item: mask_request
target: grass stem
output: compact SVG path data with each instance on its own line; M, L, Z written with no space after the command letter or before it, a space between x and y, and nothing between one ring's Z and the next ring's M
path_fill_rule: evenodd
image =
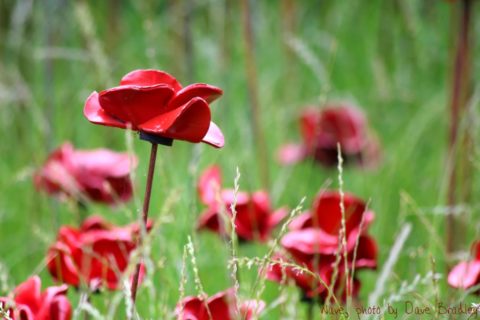
M252 24L252 19L251 14L252 10L249 0L242 0L243 33L245 48L246 70L248 92L250 100L252 127L256 150L258 155L259 168L262 187L268 190L269 184L269 169L267 152L268 151L261 122L260 107L258 91L257 66L255 60L254 32Z

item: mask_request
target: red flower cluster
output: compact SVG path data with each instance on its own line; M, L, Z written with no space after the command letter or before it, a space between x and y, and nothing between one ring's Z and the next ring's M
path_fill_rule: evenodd
M215 123L211 122L211 114L209 104L224 93L221 89L207 84L197 83L182 88L181 84L172 76L165 72L157 70L136 70L129 73L122 78L119 86L99 92L93 92L86 101L84 109L84 116L92 123L121 128L130 127L134 130L163 138L183 140L196 143L204 142L218 148L224 147L224 138L222 133Z
M274 228L287 214L287 208L281 208L272 213L268 192L262 191L258 191L251 194L241 191L236 194L236 200L234 190L230 189L221 189L221 173L220 168L216 166L212 166L205 170L199 180L198 187L198 191L201 199L208 207L201 215L198 222L198 229L207 229L215 232L223 236L228 236L229 220L232 214L231 205L235 202L236 217L235 222L236 233L240 240L247 241L259 240L260 241L266 241ZM229 215L227 217L221 216L223 212Z
M12 298L0 297L0 305L11 319L24 320L67 320L71 319L71 306L66 296L68 287L66 285L49 287L42 294L41 289L41 281L38 276L34 276L18 286L14 291Z
M51 154L42 168L37 171L34 177L34 182L37 188L45 191L51 194L73 197L81 201L85 198L92 201L113 204L119 201L128 201L132 195L132 184L129 176L131 169L135 168L137 164L137 158L126 153L118 153L107 149L85 150L75 150L70 143L65 143Z
M317 162L325 166L333 166L337 164L338 155L337 142L341 145L342 156L346 163L355 163L367 167L374 166L378 162L380 154L378 142L376 138L369 134L366 118L359 108L345 104L340 105L328 105L320 109L314 108L309 108L304 111L301 116L300 121L301 132L303 140L302 144L287 144L281 148L278 155L279 161L283 164L293 164L308 158L312 158Z
M56 243L50 247L47 256L48 268L52 276L57 280L77 287L85 283L92 291L103 285L112 290L119 288L119 280L128 265L130 254L136 247L136 239L139 235L140 229L136 223L122 227L116 226L106 222L99 216L92 216L87 218L79 229L67 226L62 227L59 232ZM146 228L152 227L150 222Z
M449 273L448 277L448 281L449 285L455 288L459 288L466 289L473 287L480 284L480 242L475 242L472 247L473 255L473 259L470 261L465 261L461 262L454 267Z
M257 317L262 312L265 307L264 301L248 300L238 306L234 289L230 288L206 299L199 297L187 297L178 303L176 310L177 320L225 320L242 319L249 320Z
M281 240L281 245L288 253L291 258L279 254L274 258L279 262L271 264L267 271L267 278L280 283L285 279L293 281L303 292L306 298L320 297L325 299L328 295L328 291L318 278L329 286L333 286L334 291L341 296L345 295L344 285L346 281L344 273L345 260L339 263L336 283L331 283L338 254L342 256L345 249L341 248L340 238L342 213L341 208L341 195L334 191L322 191L316 198L311 212L306 212L294 219L289 226L290 230ZM366 204L358 198L350 194L345 194L343 201L345 212L347 262L350 273L355 275L355 271L362 268L376 268L377 262L377 246L375 240L367 234L367 229L374 217L373 211L366 211ZM353 283L347 282L352 286L349 291L355 296L358 292L361 283L354 277ZM291 264L297 265L310 271L311 273L301 272ZM286 262L291 265L287 266L281 262Z

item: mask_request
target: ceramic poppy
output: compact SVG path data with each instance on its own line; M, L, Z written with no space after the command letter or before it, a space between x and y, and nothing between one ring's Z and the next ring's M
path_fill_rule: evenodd
M475 242L472 247L472 259L469 261L462 261L452 268L448 275L448 281L449 285L455 288L468 289L472 287L476 286L480 284L480 242Z
M72 197L81 202L86 200L109 204L113 204L130 200L132 193L132 184L130 178L130 172L137 166L137 161L136 157L125 153L119 153L106 149L84 150L75 150L70 143L65 143L50 155L45 163L34 175L34 183L37 188L50 194L57 195L61 197Z
M346 299L345 280L345 275L343 265L338 269L335 285L331 288L334 270L333 266L335 259L330 256L325 256L317 260L311 259L292 259L278 254L272 258L272 262L267 268L265 276L268 280L280 283L286 285L291 283L297 286L301 291L303 301L311 301L316 300L325 301L329 295L329 291L325 285L329 287L337 298L344 300ZM352 282L348 280L348 285L351 286L351 290L352 296L357 296L359 292L361 285L360 281L355 276Z
M245 301L239 305L237 305L237 298L234 289L230 288L205 299L200 297L187 297L179 302L175 311L178 320L226 320L241 319L250 320L258 317L265 307L265 303L262 301L250 300Z
M338 159L337 143L341 144L342 157L346 164L357 164L366 167L371 167L377 164L380 156L380 152L378 140L369 132L367 121L362 111L357 107L347 104L330 104L320 109L312 107L305 109L302 113L300 119L300 125L302 140L302 144L288 144L284 146L279 150L278 157L280 163L288 165L296 163L309 158L327 167L336 166Z
M229 220L232 215L231 205L235 203L236 218L235 223L235 231L240 240L245 241L254 241L252 240L266 241L270 236L273 230L288 213L287 208L281 208L274 211L272 210L268 193L264 191L259 191L251 193L239 191L236 195L233 189L221 189L221 170L216 166L212 166L204 171L199 180L198 187L199 195L203 203L209 207L201 214L196 227L200 230L206 229L217 233L222 236L228 236L230 224ZM224 212L229 216L221 216Z
M222 132L211 120L210 104L224 93L221 89L207 84L199 83L189 85L184 87L171 75L163 71L151 70L136 70L129 73L121 79L119 86L104 90L98 93L94 91L87 99L84 108L84 115L91 123L120 128L130 128L141 133L162 139L166 139L166 144L173 139L186 141L194 143L203 142L218 148L224 147L224 138Z
M276 261L269 266L266 275L268 279L276 282L291 281L301 289L305 298L311 298L315 297L324 298L328 295L328 291L324 284L331 285L333 272L338 255L341 255L339 274L334 287L335 294L339 297L346 297L345 285L340 285L345 266L344 251L341 247L340 238L342 213L340 208L341 196L337 191L321 191L315 199L311 210L302 214L293 220L289 226L290 231L281 238L280 243L285 253L277 255ZM351 292L354 296L358 293L361 283L355 276L357 271L361 269L375 269L377 265L377 259L378 251L376 242L367 232L368 227L373 220L374 216L373 212L366 209L365 203L360 199L349 193L345 193L343 200L345 211L346 238L347 246L346 250L347 266L354 275L353 282L347 282L351 287ZM311 272L301 272L293 265L297 265ZM286 266L281 263L287 262Z
M0 304L8 316L13 320L67 320L71 319L71 305L66 295L68 287L66 285L49 287L41 293L41 281L38 276L34 276L18 286L14 291L11 297L0 297Z
M138 224L133 224L122 227L116 226L105 221L100 216L91 216L84 221L80 228L65 226L61 227L57 237L57 241L49 248L47 255L47 267L52 276L58 281L77 287L83 284L94 290L104 286L111 290L118 289L120 285L120 280L129 263L130 254L136 247L136 241L140 231ZM148 230L151 226L151 221L147 225Z

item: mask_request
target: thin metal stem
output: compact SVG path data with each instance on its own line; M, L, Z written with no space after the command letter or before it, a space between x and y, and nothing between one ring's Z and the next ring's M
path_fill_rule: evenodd
M151 148L150 158L147 178L146 187L144 198L142 214L142 228L140 234L138 238L138 243L137 248L141 245L143 241L143 235L147 225L149 208L153 181L155 165L156 161L157 149L158 145L156 143L152 143ZM141 259L137 264L134 276L132 280L131 287L131 297L133 304L135 303L138 284L142 261L141 263Z
M470 29L472 0L463 0L461 3L461 8L459 26L456 42L456 49L453 70L453 79L450 106L450 125L448 155L449 178L447 196L447 202L450 212L446 217L447 249L447 253L450 254L458 248L455 247L459 245L459 238L464 233L458 233L459 221L454 215L454 208L458 201L457 197L459 188L465 189L469 186L459 186L457 182L458 174L459 158L467 156L464 154L458 154L469 151L460 149L458 144L459 138L459 125L465 112L470 83L469 82L470 36Z

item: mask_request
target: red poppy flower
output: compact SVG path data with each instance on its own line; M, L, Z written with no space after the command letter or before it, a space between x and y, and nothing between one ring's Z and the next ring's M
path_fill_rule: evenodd
M229 220L232 214L231 205L235 203L236 216L235 223L236 233L240 240L245 241L259 240L260 241L266 241L277 224L285 217L288 212L286 208L281 208L273 212L272 211L269 197L267 192L263 191L258 191L251 194L244 192L238 192L235 200L235 194L233 190L229 189L221 189L221 170L216 166L212 166L206 170L199 179L198 188L201 201L209 207L201 215L198 222L198 229L207 229L217 233L223 236L229 236L228 229L230 225ZM228 217L222 217L222 212L228 214Z
M463 261L458 264L449 272L448 277L448 281L449 285L455 288L459 288L466 289L473 287L480 284L480 242L475 242L472 247L473 255L473 259L469 261Z
M9 298L5 297L0 297L0 304L7 314L11 319L32 320L67 320L71 319L71 306L66 294L68 288L66 285L49 287L43 292L41 292L41 279L37 276L33 276L16 288L13 293L13 297Z
M163 138L183 140L195 143L204 142L218 148L224 147L224 138L222 132L211 120L211 114L209 104L222 95L223 91L219 88L207 84L197 83L184 87L172 76L165 72L157 70L136 70L129 73L122 78L119 86L99 92L93 92L86 101L84 109L84 116L92 123L121 128L131 127L133 130Z
M267 279L279 282L284 278L291 279L298 287L302 289L306 297L311 298L315 296L324 297L328 296L328 291L318 278L328 285L330 285L337 255L341 255L342 260L339 266L339 279L343 276L344 268L343 256L344 252L341 248L340 237L342 212L340 207L341 197L339 193L334 191L322 191L315 200L312 211L304 213L293 220L289 226L290 230L280 241L281 245L288 252L290 259L284 255L277 255L278 263L273 263L267 271ZM367 234L367 230L374 217L373 212L367 210L364 202L353 195L346 193L343 200L345 211L345 216L347 251L347 264L352 272L365 268L375 269L377 264L377 246L375 240ZM298 268L290 266L284 267L280 266L282 261L298 265L308 270L313 274L298 272ZM354 296L360 288L360 282L354 277L351 290ZM340 296L345 296L345 289L338 285L342 282L337 280L334 290L341 289Z
M272 258L273 262L267 267L266 278L272 281L284 284L293 283L302 291L302 297L306 302L315 299L325 300L329 295L329 291L325 285L328 286L335 296L343 300L346 300L345 279L345 273L342 265L339 266L336 279L335 285L331 288L334 270L333 266L335 259L331 256L324 256L317 260L309 259L303 261L296 259L292 260L280 254L278 254ZM351 286L351 292L352 296L357 296L360 290L361 284L359 280L354 277L352 282L348 280L348 285Z
M359 108L346 104L339 105L328 105L321 109L311 108L306 109L302 114L300 118L300 124L303 143L299 145L295 144L287 144L280 149L278 156L280 163L285 164L293 164L308 158L312 158L319 163L326 166L333 166L337 164L337 142L341 145L342 156L346 164L351 163L355 163L364 166L373 166L378 163L380 153L378 142L375 137L369 134L366 118Z
M250 300L245 301L238 306L237 305L237 300L234 289L230 288L206 299L199 297L187 297L179 302L175 311L178 320L224 320L243 319L247 320L255 318L262 312L265 307L265 303L262 301Z
M128 265L131 252L136 248L136 240L140 231L138 224L133 224L122 227L115 226L105 221L101 217L93 216L86 219L79 229L68 226L62 227L59 232L56 243L51 246L47 254L47 265L50 272L56 280L78 287L83 283L93 290L97 289L103 285L112 290L117 289L122 275ZM150 221L146 228L148 229L152 226Z
M73 197L80 201L87 199L92 201L113 204L119 201L128 201L132 195L132 185L129 175L131 170L136 167L137 163L136 157L125 153L118 153L107 149L85 150L75 150L70 143L65 143L50 155L43 167L38 170L34 177L34 182L37 188L56 195Z

